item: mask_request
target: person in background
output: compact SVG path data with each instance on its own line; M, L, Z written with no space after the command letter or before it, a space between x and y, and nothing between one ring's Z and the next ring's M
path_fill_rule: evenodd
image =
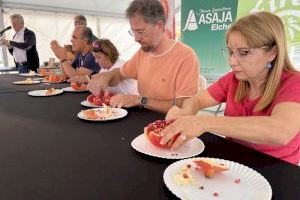
M119 68L124 64L123 60L119 59L119 53L117 49L111 41L107 39L100 39L94 42L93 43L93 47L92 51L96 61L101 67L100 73L111 71L111 70ZM138 95L137 84L136 80L132 79L125 79L115 86L111 87L108 88L109 91L114 94L127 94ZM81 82L79 83L88 82L88 81L85 76L77 76L75 77L70 79L67 81L74 82Z
M119 95L111 97L111 106L126 107L139 106L143 106L149 109L165 113L175 104L181 106L184 99L196 94L199 86L199 63L197 57L192 49L182 43L170 39L164 34L165 28L165 15L161 3L156 0L133 0L126 11L126 16L128 17L131 28L129 32L135 39L136 42L140 43L141 47L130 60L125 63L121 68L114 69L108 72L98 74L93 76L88 86L89 90L96 95L110 86L114 86L124 80L129 78L137 80L139 95Z
M23 17L19 14L14 14L10 16L10 20L13 28L15 30L15 34L13 38L13 40L10 40L2 39L3 44L8 47L9 52L13 56L16 67L19 73L28 73L30 69L31 70L36 72L39 67L39 58L36 46L36 37L34 32L28 29L24 26L24 21Z
M85 26L86 28L87 24L87 21L85 16L83 15L76 15L74 18L74 24L75 28L77 26ZM99 40L93 33L93 41Z
M91 51L93 38L92 30L88 27L82 26L76 26L73 32L71 41L72 45L72 51L76 52L76 56L72 63L67 57L67 50L63 47L58 44L55 40L50 43L52 50L61 63L61 69L65 72L66 76L71 78L75 76L82 75L89 75L93 73L96 73L100 71L100 66L96 63Z
M74 26L87 26L87 21L85 16L83 15L76 15L74 18Z
M257 150L294 164L298 163L300 156L300 73L294 68L289 59L284 25L281 19L277 16L268 12L258 12L244 17L232 24L228 30L226 37L227 46L223 51L228 61L232 71L221 78L207 89L184 101L182 108L175 107L171 108L166 117L167 120L176 120L161 133L165 136L162 140L162 145L172 138L177 132L181 135L172 146L176 148L185 142L206 132L218 133ZM226 101L225 116L216 116L194 115L201 109L219 104Z

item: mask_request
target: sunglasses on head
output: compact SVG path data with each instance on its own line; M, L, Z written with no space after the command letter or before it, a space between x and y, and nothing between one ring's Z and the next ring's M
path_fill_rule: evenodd
M101 46L100 42L96 41L94 42L93 43L93 52L103 52L103 50Z

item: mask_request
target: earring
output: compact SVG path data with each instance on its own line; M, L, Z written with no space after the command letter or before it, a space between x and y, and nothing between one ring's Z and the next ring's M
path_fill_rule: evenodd
M266 68L271 69L272 68L272 64L269 62L268 64L267 62Z

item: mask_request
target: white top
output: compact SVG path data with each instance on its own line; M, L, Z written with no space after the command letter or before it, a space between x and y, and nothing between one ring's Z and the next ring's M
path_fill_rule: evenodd
M26 51L18 48L17 47L13 47L13 56L16 62L20 63L23 62L27 62L27 60ZM13 41L21 43L24 43L24 33L25 27L23 27L20 31L16 33L13 39Z
M133 79L125 79L116 86L113 87L109 87L109 89L112 93L117 94L124 94L139 95L137 87L137 81ZM101 69L99 73L107 72L117 68L119 68L126 62L123 60L118 59L115 63L110 69L106 69L102 68Z

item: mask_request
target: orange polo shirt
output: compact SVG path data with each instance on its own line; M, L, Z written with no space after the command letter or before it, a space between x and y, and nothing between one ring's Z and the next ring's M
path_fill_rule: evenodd
M182 43L176 41L175 45L163 54L156 56L139 49L135 55L121 67L121 72L124 77L136 79L138 84L138 90L140 95L159 100L171 100L175 98L185 97L189 97L197 94L199 85L199 62L193 49Z

